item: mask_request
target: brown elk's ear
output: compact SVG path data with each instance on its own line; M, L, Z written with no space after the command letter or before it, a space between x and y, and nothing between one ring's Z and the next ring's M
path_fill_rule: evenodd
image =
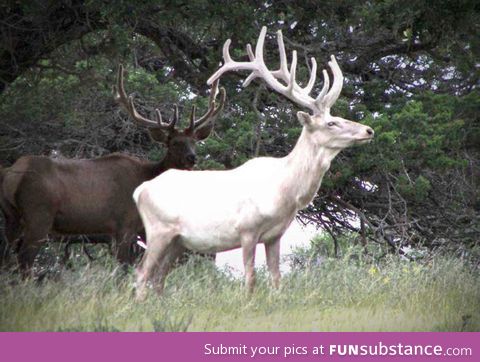
M166 145L168 144L168 132L165 131L160 128L148 128L150 136L154 141L162 143Z

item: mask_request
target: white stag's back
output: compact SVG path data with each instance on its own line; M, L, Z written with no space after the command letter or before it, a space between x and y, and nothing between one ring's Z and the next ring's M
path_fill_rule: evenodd
M192 172L177 170L170 170L158 177L138 187L134 196L136 203L141 196L141 212L146 222L159 223L178 228L179 242L187 248L200 252L218 252L240 247L239 234L247 232L256 233L261 242L267 242L283 233L292 220L297 210L295 205L279 191L286 171L284 159L264 158L256 158L231 171L198 171ZM180 192L182 200L178 199ZM272 233L272 229L278 231Z

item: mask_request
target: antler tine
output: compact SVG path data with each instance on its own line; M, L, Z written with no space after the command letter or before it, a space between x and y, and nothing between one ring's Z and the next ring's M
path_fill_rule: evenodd
M247 87L255 78L259 77L258 73L254 71L244 80L244 81L242 84L243 87ZM247 49L247 53L251 63L255 62L255 56L252 50L251 44L247 44L246 49Z
M178 121L179 117L179 111L178 106L175 102L174 106L174 110L173 117L170 119L169 124L169 128L173 129Z
M225 88L221 87L220 90L221 95L220 96L220 101L218 106L214 111L212 115L212 118L215 118L223 109L225 104L226 98L226 92Z
M207 112L200 118L198 120L194 121L193 130L201 128L207 121L213 122L223 108L226 98L226 92L224 87L220 88L220 94L221 92L220 101L217 107L215 101L218 91L218 87L219 81L218 79L213 82L209 99L209 104ZM191 119L194 120L194 114ZM192 114L194 111L192 109Z
M213 113L212 113L211 117L216 117L219 112L223 109L226 99L226 92L225 88L221 87L220 90L220 101L217 107L215 109L215 102L218 92L219 79L213 83L209 99L209 107L213 107L214 109Z
M188 132L193 132L195 129L195 119L196 107L194 104L192 107L191 113L189 127L185 130Z
M261 64L264 63L264 59L263 54L264 43L267 31L267 27L263 26L259 35L255 49L255 57L257 61Z
M316 78L317 64L316 60L313 56L311 59L312 66L309 81L304 89L304 91L308 94L310 93L313 88Z
M124 68L122 64L119 64L119 66L117 72L117 84L112 86L113 90L114 100L118 103L123 106L129 115L133 114L130 104L130 99L127 95L125 91L124 84Z
M211 88L209 98L209 108L215 104L215 99L217 95L218 91L218 87L219 81L218 79L214 81Z
M119 64L117 72L117 85L114 84L112 87L113 91L114 100L117 102L121 102L121 94L126 95L123 86L123 65Z
M167 123L163 121L160 110L157 107L155 110L156 121L157 119L156 127L166 131L170 131L174 128L174 124L173 127L171 121Z
M263 66L268 73L268 70L265 65L264 62L263 50L267 29L265 26L263 26L259 35L255 49L255 54L253 54L251 44L247 44L246 49L247 47L247 53L249 57L252 66L251 68L252 72L245 80L242 85L244 87L248 86L251 82L254 79L261 76L260 70Z
M325 106L325 95L326 95L329 88L330 84L328 73L324 68L322 71L324 82L322 89L315 100L316 105L319 109L323 109Z
M296 76L297 56L297 52L293 50L292 57L292 61L290 71L290 77L287 88L288 92L293 95L293 91L294 93L295 86L299 86L296 83Z
M343 75L341 70L333 54L331 57L331 61L327 62L332 71L333 77L333 83L331 88L329 92L325 96L324 105L329 108L335 103L339 96L341 92L343 85Z
M280 66L278 70L272 72L273 75L277 78L279 78L286 82L290 81L289 80L289 77L287 60L284 42L283 39L283 35L281 30L277 30L277 40L280 58Z
M224 44L222 53L223 53L224 64L207 80L207 84L210 85L216 80L220 78L222 74L232 69L227 69L227 64L231 65L233 61L232 60L229 53L229 47L231 43L231 39L227 39ZM231 68L233 67L228 67Z
M124 107L128 114L137 122L144 125L151 126L155 126L158 124L151 120L144 117L138 113L134 105L132 96L127 96L124 86L124 76L123 78L124 69L121 63L118 68L117 79L117 85L113 87L114 96L114 100Z
M155 110L155 114L157 122L157 125L160 127L162 127L163 124L164 126L164 124L160 110L157 107Z

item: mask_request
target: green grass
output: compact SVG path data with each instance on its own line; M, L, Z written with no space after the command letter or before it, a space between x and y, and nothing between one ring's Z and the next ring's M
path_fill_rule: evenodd
M339 259L327 258L319 266L291 272L283 277L281 290L274 290L269 286L268 275L264 270L258 270L257 287L253 296L246 296L243 286L243 280L218 270L208 262L193 262L176 269L168 278L164 296L160 299L152 292L144 303L134 301L134 271L125 274L115 272L115 262L94 262L91 267L78 266L72 271L63 271L55 280L51 279L40 282L19 280L15 275L4 273L0 275L0 331L267 331L480 331L480 278L478 273L458 259L440 256L427 262L408 262L391 255L379 263L356 260L347 255Z

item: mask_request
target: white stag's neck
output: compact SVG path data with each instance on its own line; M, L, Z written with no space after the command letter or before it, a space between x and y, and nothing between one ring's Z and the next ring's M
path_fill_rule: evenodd
M286 173L287 177L284 190L288 190L288 197L294 199L297 210L303 209L312 201L319 189L324 175L330 167L331 162L340 151L339 149L330 149L316 143L312 138L312 134L303 127L302 132L293 150L284 159L286 163Z

